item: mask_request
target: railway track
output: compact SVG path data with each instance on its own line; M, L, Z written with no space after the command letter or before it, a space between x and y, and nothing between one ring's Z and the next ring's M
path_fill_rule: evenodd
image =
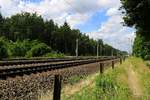
M27 60L14 60L4 61L0 61L0 66L7 66L11 65L9 66L15 65L19 65L28 64L41 63L55 62L66 61L81 60L79 59L74 58L70 59L65 58L61 59L59 59L55 58L57 59L51 58L53 59L47 59L35 60L31 59Z
M16 58L12 59L4 59L1 61L0 62L0 66L7 66L11 65L9 66L16 65L31 64L38 63L42 63L53 62L68 61L80 60L91 59L98 59L95 57L77 57L79 58L73 57L67 57L63 58L27 58L29 59L25 58L27 59L23 58L18 59L20 58L18 58L14 59ZM101 57L99 59L111 58L113 57Z
M15 61L17 60L13 61L5 61L1 62L0 75L0 79L6 79L8 77L23 76L21 75L34 73L41 72L51 70L60 69L69 67L82 65L87 64L99 62L105 62L109 61L118 60L118 58L114 58L110 57L106 58L108 57L101 59L90 58L92 59L89 58L83 59L84 58L80 59L55 59L51 60L53 59L41 60L25 60Z

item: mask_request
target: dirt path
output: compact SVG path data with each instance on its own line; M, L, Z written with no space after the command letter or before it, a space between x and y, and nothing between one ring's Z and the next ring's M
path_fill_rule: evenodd
M133 67L131 63L130 66L127 68L126 69L128 77L128 82L129 86L133 93L135 100L140 100L142 96L142 92L143 94L142 89L140 85L139 80L137 76L137 74L133 69Z

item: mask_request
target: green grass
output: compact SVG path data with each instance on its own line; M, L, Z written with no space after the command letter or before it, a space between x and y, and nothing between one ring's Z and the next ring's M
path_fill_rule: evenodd
M125 100L129 99L128 100L130 99L130 95L131 93L127 85L123 83L119 82L118 82L116 77L121 73L116 71L118 70L116 70L114 73L110 73L105 75L106 74L99 76L101 77L97 77L96 84L96 97L97 99L95 100L111 100L109 99L114 100Z
M143 100L150 100L150 70L147 65L148 64L145 64L143 60L139 58L131 58L130 60L133 65L134 65L134 69L135 69L139 76L140 81L143 87L142 86L143 90L143 98L142 96ZM145 61L148 63L149 63L149 61Z
M65 100L130 100L132 98L132 94L129 88L128 89L128 85L126 81L119 81L120 79L119 80L118 76L125 77L126 77L125 69L122 67L118 68L117 68L113 70L109 70L106 74L100 75L96 77L95 82L93 87L89 86L84 87L83 89L72 96L71 98Z

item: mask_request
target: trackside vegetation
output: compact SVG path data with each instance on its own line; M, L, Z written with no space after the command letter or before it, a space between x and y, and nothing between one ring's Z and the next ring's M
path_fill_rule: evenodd
M72 94L69 98L65 98L65 100L149 100L150 98L150 85L149 87L150 81L150 70L147 64L146 64L148 61L146 63L140 58L132 57L127 60L121 65L116 65L116 66L114 70L110 69L106 70L106 72L105 73L101 75L97 75L93 84L88 85L84 87L73 95ZM142 92L139 94L135 95L134 91L135 92ZM133 75L135 75L137 79L138 80L134 79ZM132 86L135 85L134 89ZM131 81L129 78L129 77L132 79ZM134 82L138 82L139 83L134 83ZM139 89L135 89L135 88L137 88ZM138 84L139 86L136 85ZM133 70L133 74L132 72ZM137 90L139 91L136 91Z
M143 95L142 100L149 100L150 98L150 69L149 65L150 61L146 61L146 63L144 63L144 62L142 59L138 58L132 58L130 59L131 63L135 66L133 66L135 71L138 73L138 76L143 89Z
M43 57L41 56L48 57L63 57L64 55L64 54L57 52L56 53L53 49L52 51L52 48L44 43L41 42L36 40L31 41L29 40L24 40L22 41L18 40L14 42L6 39L7 38L1 37L0 40L0 56L1 58L14 57Z
M74 95L69 98L66 98L66 100L71 100L69 99L74 100L132 100L132 93L129 87L126 79L127 75L125 69L124 70L123 66L118 67L117 65L118 68L114 69L115 70L110 69L105 73L101 75L96 76L95 81L92 86L92 84L88 85L90 86L85 86L82 90L78 90L80 91L74 94Z

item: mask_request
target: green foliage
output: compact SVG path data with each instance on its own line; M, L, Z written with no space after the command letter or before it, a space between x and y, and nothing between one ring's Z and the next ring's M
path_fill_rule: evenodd
M24 57L25 56L27 51L31 48L30 42L27 40L23 40L25 41L20 41L12 42L9 48L10 54L11 56L16 57Z
M39 37L43 34L41 34L44 30L44 24L43 19L40 15L39 17L36 13L31 14L26 12L22 12L24 13L14 15L9 18L6 19L4 25L4 29L3 31L9 35L5 37L7 37L12 40L17 40L30 39L30 38L33 39L41 38ZM10 31L7 31L8 30Z
M141 57L143 52L141 51L143 50L142 47L142 38L141 37L137 35L134 42L133 48L133 52L135 56L140 57Z
M40 43L42 43L36 40L32 41L27 40L23 40L23 41L18 40L15 42L10 42L8 46L9 53L11 57L24 57L31 48L36 45Z
M3 58L9 57L8 56L7 45L5 41L5 39L0 37L0 59Z
M150 54L150 48L149 50L150 46L150 45L146 45L144 41L145 41L145 37L144 37L139 34L137 34L137 35L134 42L133 49L133 53L135 56L145 58L145 56Z
M43 56L46 57L63 57L64 55L60 53L52 52L51 51L53 50L50 47L45 44L40 42L36 40L33 41L25 40L22 41L18 40L15 42L9 41L6 39L2 37L1 39L0 37L0 58L5 58L10 56L11 57L26 57L24 56L31 57L36 57L45 55ZM48 54L46 53L51 53L51 55L52 56L48 56Z
M149 20L150 16L149 13L150 9L149 7L150 5L149 0L120 0L122 4L122 9L126 10L124 11L125 15L124 17L124 21L127 26L135 26L136 29L139 29L143 31L141 34L144 35L148 35L150 31L149 27L150 25Z
M43 43L39 43L41 44L34 45L31 49L31 50L28 51L26 56L29 57L37 57L42 56L46 54L51 52L52 50L50 47Z
M4 20L2 15L1 14L0 12L0 37L2 33L3 24Z
M150 16L149 12L150 10L150 1L148 0L120 0L122 4L122 7L120 7L124 10L123 12L125 16L124 17L124 24L130 27L134 26L136 29L136 38L134 43L133 52L135 55L135 56L144 58L146 55L150 55L150 27L149 29L150 24L149 20Z

